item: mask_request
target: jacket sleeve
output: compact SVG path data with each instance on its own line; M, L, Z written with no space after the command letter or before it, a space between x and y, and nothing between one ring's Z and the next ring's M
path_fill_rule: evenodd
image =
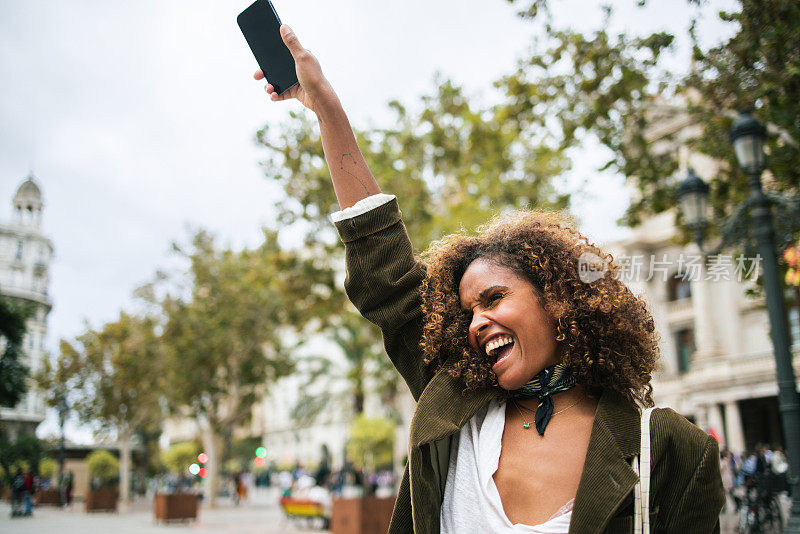
M667 532L690 532L707 533L720 531L719 516L725 499L720 470L718 441L711 436L706 436L705 445L701 456L689 479L685 489L677 505L671 512L667 528Z
M425 267L414 258L412 246L403 223L396 199L360 215L337 222L336 227L345 246L346 260L346 272L345 289L349 298L363 316L381 328L387 353L394 365L408 385L413 396L417 400L433 374L424 361L423 353L419 345L423 320L420 295L420 287L425 275Z

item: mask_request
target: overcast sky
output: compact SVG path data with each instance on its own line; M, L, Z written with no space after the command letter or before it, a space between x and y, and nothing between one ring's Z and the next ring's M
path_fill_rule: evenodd
M44 230L55 246L49 289L55 306L50 314L47 347L55 353L58 341L80 333L84 319L96 328L130 306L130 292L168 262L169 241L185 239L188 227L207 227L232 246L257 245L261 225L270 220L269 202L279 191L264 179L257 164L264 154L253 143L255 131L265 123L279 124L298 103L271 103L252 73L257 66L234 20L250 1L171 0L93 1L0 0L0 220L10 220L12 195L30 170L35 173L44 195ZM356 127L387 124L386 102L395 98L413 107L421 94L431 92L436 71L464 85L475 99L491 97L491 82L511 70L529 46L535 27L519 18L506 0L485 0L380 2L373 0L274 0L282 20L292 25L303 44L317 56ZM575 211L582 219L584 231L600 242L625 235L613 222L625 211L626 199L621 177L593 171L606 156L595 146L575 152L571 184L587 178L589 185L577 200ZM652 1L647 10L634 9L635 0L618 0L617 28L643 32L661 29L685 34L692 12L682 0ZM595 28L601 17L597 2L586 0L552 0L557 23L584 29ZM706 42L718 42L728 31L711 16L719 6L731 6L733 0L714 1L700 30ZM676 68L686 68L689 53L684 39L671 60ZM39 435L52 431L52 425L41 425Z

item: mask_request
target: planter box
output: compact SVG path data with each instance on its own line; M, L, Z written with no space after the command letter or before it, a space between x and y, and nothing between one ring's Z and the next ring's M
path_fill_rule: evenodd
M104 487L97 490L89 490L86 495L85 502L85 508L86 512L105 511L117 512L118 490L116 487Z
M42 505L60 505L60 493L58 489L49 489L45 490L40 490L36 492L35 497L35 502L37 506Z
M198 505L199 496L194 493L157 493L154 499L154 516L156 521L161 521L190 520L197 519Z
M374 497L350 498L333 499L331 525L331 534L385 534L388 530L395 501L395 497L378 498Z

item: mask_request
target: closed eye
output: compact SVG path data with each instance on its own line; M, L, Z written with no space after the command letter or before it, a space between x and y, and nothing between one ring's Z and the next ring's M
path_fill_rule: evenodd
M494 293L488 296L486 300L486 303L488 307L490 307L494 305L500 300L504 297L503 293L497 292L499 293Z

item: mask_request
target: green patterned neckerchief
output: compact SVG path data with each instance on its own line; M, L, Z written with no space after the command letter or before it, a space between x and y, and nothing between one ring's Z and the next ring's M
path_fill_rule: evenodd
M537 398L541 401L535 413L535 425L539 435L543 435L553 413L554 405L552 394L570 389L576 384L575 380L569 369L562 364L557 364L541 371L526 384L520 388L509 392L512 399L524 399Z

